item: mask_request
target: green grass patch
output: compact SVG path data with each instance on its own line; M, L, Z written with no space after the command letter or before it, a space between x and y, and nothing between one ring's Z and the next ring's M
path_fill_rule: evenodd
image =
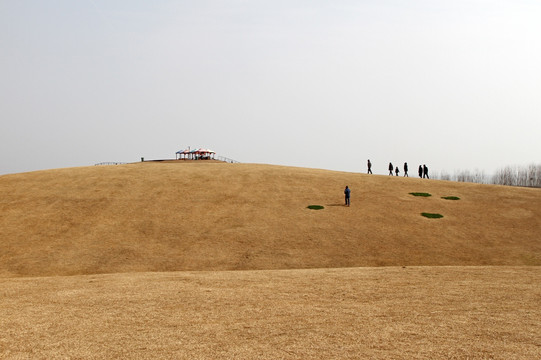
M308 209L317 210L325 209L324 208L324 206L318 205L311 205L307 206Z
M460 198L455 196L444 196L446 197L442 197L442 199L451 200L460 200Z
M442 218L443 216L443 215L435 213L424 213L424 212L420 214L423 216L429 218Z
M428 197L433 196L429 193L417 192L410 192L412 193L408 193L414 196Z

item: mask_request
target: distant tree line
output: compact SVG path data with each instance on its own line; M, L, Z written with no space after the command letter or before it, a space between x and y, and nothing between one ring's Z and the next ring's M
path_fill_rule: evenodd
M443 180L487 184L530 187L541 188L541 164L532 164L528 166L508 166L498 170L491 176L486 175L484 171L476 169L475 171L464 170L457 171L452 175L444 171L434 178Z

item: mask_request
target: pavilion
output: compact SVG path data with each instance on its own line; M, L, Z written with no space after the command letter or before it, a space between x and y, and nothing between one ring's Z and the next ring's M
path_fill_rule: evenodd
M180 150L176 152L176 159L179 160L205 160L214 159L216 153L213 151L209 149L202 148L195 150L190 150L190 148L189 148L185 150Z

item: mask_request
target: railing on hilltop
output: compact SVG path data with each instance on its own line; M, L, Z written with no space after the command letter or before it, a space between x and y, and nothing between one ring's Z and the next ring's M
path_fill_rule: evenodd
M119 165L128 164L124 162L102 162L100 163L96 163L95 166L110 165Z
M226 157L220 156L218 156L218 155L213 158L216 160L217 160L229 163L240 163L239 161L231 159Z
M210 159L221 161L228 163L240 163L239 161L229 158L223 156L219 156L217 155L212 158L205 159L199 158L200 159L195 159L193 160L204 161ZM102 162L100 163L96 163L95 166L110 165L120 165L129 164L125 162ZM172 161L177 160L181 160L179 159L173 159L145 160L142 157L141 161L148 162Z

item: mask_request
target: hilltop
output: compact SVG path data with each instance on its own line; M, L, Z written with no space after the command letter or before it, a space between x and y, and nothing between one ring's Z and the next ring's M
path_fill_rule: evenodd
M61 169L0 176L0 323L4 332L0 340L0 358L183 359L451 359L539 359L541 266L540 249L541 190L533 189L382 176L267 165L188 162L147 162L134 164ZM343 189L347 184L352 190L351 207L343 207ZM444 218L431 219L421 216L421 212L440 213ZM430 193L431 197L411 196L411 192ZM323 210L309 210L308 205L323 205Z
M533 189L361 174L302 168L252 164L200 163L169 162L69 168L0 176L0 259L0 276L29 276L74 275L132 272L201 270L256 270L390 266L541 265L541 190ZM352 190L351 207L343 207L343 189L347 184ZM440 213L444 218L430 219L420 216L421 212ZM411 192L431 193L430 197L412 197ZM309 210L307 205L324 205L324 210ZM444 196L456 196L461 200L444 200Z

